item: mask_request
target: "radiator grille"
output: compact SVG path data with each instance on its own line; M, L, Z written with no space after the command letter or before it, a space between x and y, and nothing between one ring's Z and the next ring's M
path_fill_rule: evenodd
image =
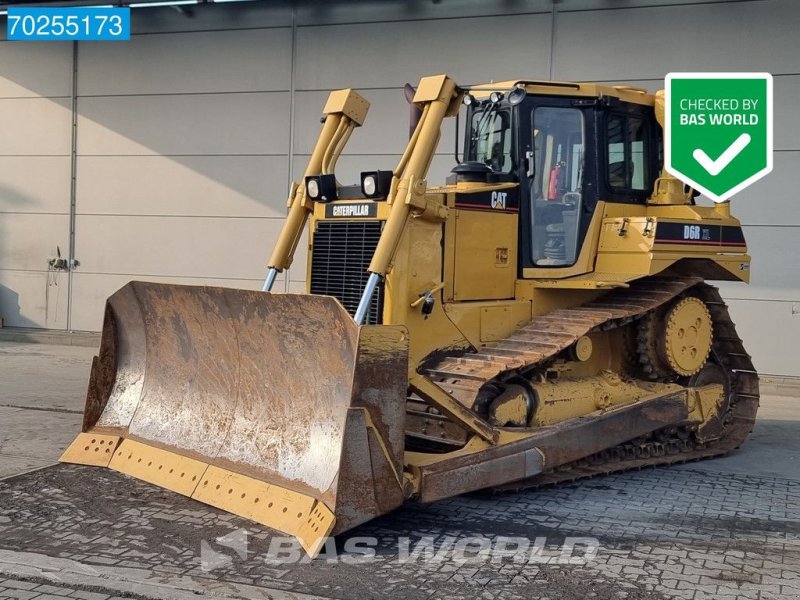
M351 315L355 315L361 297L369 275L367 270L381 234L382 221L372 220L368 221L317 221L313 242L311 268L311 293L336 297ZM382 320L384 286L382 281L374 294L364 324L380 324Z

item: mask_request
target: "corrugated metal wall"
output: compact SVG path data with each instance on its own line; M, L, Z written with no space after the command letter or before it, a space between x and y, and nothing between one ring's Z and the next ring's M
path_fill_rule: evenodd
M734 199L734 212L743 220L754 260L752 285L722 285L746 342L763 373L800 376L789 342L800 333L800 265L793 259L800 249L800 208L791 193L800 164L800 118L792 108L800 92L800 49L795 30L800 20L800 4L792 0L693 2L686 0L569 0L491 1L470 0L387 2L249 2L193 8L191 18L167 8L135 10L131 43L25 44L0 41L0 311L9 325L92 330L100 328L103 299L131 278L257 288L283 215L290 171L298 178L319 130L319 114L329 88L356 87L373 103L366 125L354 135L340 164L341 179L356 179L359 170L393 167L407 136L407 107L400 88L426 74L447 72L463 83L521 77L634 83L655 90L669 70L769 71L775 75L775 171ZM47 271L47 260L59 249L67 256L72 222L77 266L71 275ZM441 180L452 165L452 123L443 136L430 180ZM300 254L288 282L277 286L301 289L305 257Z

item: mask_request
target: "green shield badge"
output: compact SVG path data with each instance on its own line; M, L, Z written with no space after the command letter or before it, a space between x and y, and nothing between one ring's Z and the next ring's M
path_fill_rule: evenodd
M716 202L722 202L772 171L773 136L772 77L769 73L669 73L666 78L665 105L665 168L669 172Z

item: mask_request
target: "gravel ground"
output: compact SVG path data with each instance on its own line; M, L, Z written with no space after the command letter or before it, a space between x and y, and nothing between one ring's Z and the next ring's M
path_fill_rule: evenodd
M741 449L722 459L613 475L547 489L504 495L473 494L425 506L412 504L341 536L316 561L303 560L290 540L250 522L109 470L53 463L79 428L92 349L0 342L0 598L47 600L66 597L102 600L117 598L187 600L202 596L284 600L315 598L507 599L526 598L573 599L745 599L800 598L800 405L795 398L765 396L753 434Z
M567 599L757 598L800 598L800 481L734 474L713 474L703 470L662 468L614 475L548 489L497 496L473 494L425 506L411 505L341 536L325 555L313 561L298 560L283 538L252 523L106 469L61 464L0 483L0 549L27 552L109 569L130 569L209 585L212 594L229 595L217 585L224 582L331 598L490 599L540 598ZM460 543L477 552L479 542L494 548L520 537L540 546L540 551L496 556L457 551ZM405 543L412 552L428 539L439 559L406 559L401 550ZM85 590L110 594L100 577L86 580ZM357 542L375 549L374 560L347 550ZM583 538L568 555L572 564L562 564L566 543Z

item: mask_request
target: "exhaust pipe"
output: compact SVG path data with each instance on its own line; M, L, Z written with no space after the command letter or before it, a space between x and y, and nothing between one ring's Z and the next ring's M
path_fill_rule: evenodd
M417 90L409 83L406 83L404 87L404 93L406 101L410 104L409 127L409 139L412 137L421 118L423 111L421 107L413 103L413 99Z

